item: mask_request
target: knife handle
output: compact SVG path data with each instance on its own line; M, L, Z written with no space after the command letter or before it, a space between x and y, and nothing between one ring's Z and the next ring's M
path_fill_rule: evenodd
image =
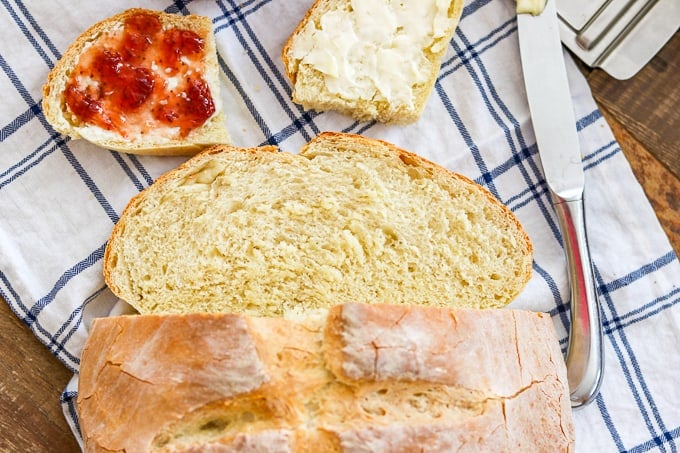
M603 354L603 336L599 301L595 289L593 272L586 234L584 204L582 196L575 200L565 200L553 193L553 202L560 224L567 261L571 290L571 322L566 362L571 404L573 408L585 406L595 398L599 390L602 379L604 365Z

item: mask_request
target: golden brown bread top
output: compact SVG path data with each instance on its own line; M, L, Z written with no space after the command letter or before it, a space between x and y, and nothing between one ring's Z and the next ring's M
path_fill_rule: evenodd
M95 319L91 334L82 356L78 404L80 424L88 451L202 451L210 445L236 451L258 445L268 451L405 451L428 444L435 451L566 451L574 444L565 368L550 317L542 314L509 310L452 310L429 307L347 304L305 319L254 318L233 314L150 315Z

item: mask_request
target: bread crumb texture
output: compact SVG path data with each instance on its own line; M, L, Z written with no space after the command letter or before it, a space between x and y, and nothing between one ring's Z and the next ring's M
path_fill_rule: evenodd
M389 123L407 123L417 120L423 110L440 68L441 62L462 12L463 2L459 0L317 0L292 34L283 49L282 57L288 76L293 84L293 100L307 108L321 111L336 110L352 116L359 120L376 120Z
M350 304L331 308L326 317L306 322L274 318L253 318L232 314L147 315L97 319L82 357L78 405L86 451L165 452L212 451L322 452L394 452L398 451L465 452L564 452L572 450L574 439L565 368L551 319L545 315L525 311L446 309L428 307Z
M324 133L309 143L298 155L275 151L272 147L252 149L217 147L204 152L163 177L131 201L112 232L105 254L105 279L112 290L142 313L173 312L236 312L257 315L296 315L346 302L436 305L462 307L499 307L508 304L524 287L531 275L532 244L512 213L488 192L470 180L387 143L348 134Z

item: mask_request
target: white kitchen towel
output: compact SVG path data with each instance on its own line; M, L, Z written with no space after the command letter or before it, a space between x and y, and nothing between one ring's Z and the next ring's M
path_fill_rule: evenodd
M40 0L2 0L0 39L0 90L2 94L0 134L0 295L54 355L76 373L90 319L109 314L116 301L102 279L102 257L107 238L128 200L166 171L178 165L183 158L148 157L120 154L59 135L46 121L41 109L42 87L48 73L75 37L95 22L135 5L181 14L195 13L211 17L218 45L222 90L228 128L235 144L249 147L271 143L293 152L321 131L347 131L385 140L422 155L481 184L515 212L532 239L535 250L532 278L525 291L510 306L548 312L554 320L562 347L566 350L569 319L569 290L561 238L541 168L523 85L513 0L468 0L422 118L412 125L396 126L356 122L340 114L310 112L291 102L291 91L280 57L282 46L313 0L129 1L103 2ZM585 80L567 55L568 68L586 178L586 216L605 333L606 368L601 392L594 403L574 413L578 452L641 451L675 452L680 444L680 264L619 147L595 103ZM76 387L72 382L61 399L75 435L79 436L75 407Z

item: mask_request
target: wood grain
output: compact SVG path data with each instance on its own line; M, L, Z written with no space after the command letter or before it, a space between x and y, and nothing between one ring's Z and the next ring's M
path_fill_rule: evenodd
M680 255L680 180L634 137L618 119L603 106L599 107L611 128L638 181L641 185L651 204L676 254Z
M680 57L680 31L674 36L646 66L631 79L622 81L614 79L598 68L586 75L596 101L610 112L610 116L616 118L625 129L673 173L676 177L680 177Z
M73 373L54 357L44 345L40 343L26 325L19 320L9 308L5 301L0 298L0 349L2 356L0 363L0 452L79 452L80 449L67 424L60 405L60 395Z

